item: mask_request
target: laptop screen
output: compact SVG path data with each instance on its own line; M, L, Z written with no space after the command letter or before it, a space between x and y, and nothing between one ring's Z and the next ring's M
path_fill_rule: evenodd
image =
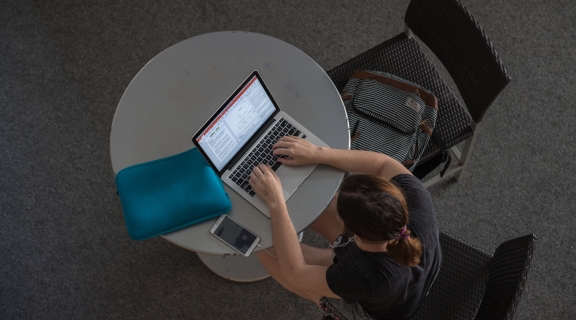
M195 141L217 169L220 172L225 166L250 139L256 132L268 119L273 114L276 109L263 84L255 71L229 100L212 118L202 131L201 133L195 136Z

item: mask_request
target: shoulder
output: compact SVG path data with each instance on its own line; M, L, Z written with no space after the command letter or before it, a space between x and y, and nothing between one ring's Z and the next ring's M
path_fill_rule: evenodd
M415 208L427 210L433 210L432 203L432 198L430 194L419 179L412 175L404 174L400 174L393 177L390 181L401 189L406 199L407 203L410 208Z
M404 190L409 190L411 189L423 191L427 193L428 193L421 181L416 177L410 174L398 174L390 179L391 182L395 184L399 187Z

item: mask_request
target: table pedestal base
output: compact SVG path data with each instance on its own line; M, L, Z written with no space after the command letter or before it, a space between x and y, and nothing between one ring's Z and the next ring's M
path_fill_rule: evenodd
M218 275L226 279L238 282L250 282L262 280L271 277L257 259L257 254L254 253L247 257L239 255L234 256L230 255L214 255L197 253L201 261L212 271Z

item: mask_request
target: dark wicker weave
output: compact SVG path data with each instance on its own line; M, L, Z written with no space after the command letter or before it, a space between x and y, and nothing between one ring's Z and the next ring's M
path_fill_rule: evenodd
M511 319L519 304L521 295L525 287L536 240L537 238L534 234L507 241L498 247L490 264L489 273L489 277L487 282L483 300L475 319L479 320L498 319Z
M412 0L406 13L405 22L432 50L443 63L454 79L474 120L479 123L488 107L510 80L492 45L476 21L458 0ZM334 68L327 72L340 92L352 74L357 70L373 70L391 73L421 85L436 95L439 101L439 114L435 130L437 130L449 148L472 136L471 119L434 67L416 40L402 33ZM436 142L431 140L420 161L421 164L441 151Z
M440 1L420 0L412 0L406 12L405 23L434 53L448 70L457 86L471 115L473 120L477 123L481 122L485 112L511 79L498 56L491 42L477 21L463 5L459 0L444 0Z
M437 278L423 304L412 319L489 319L493 320L506 319L511 319L517 307L526 282L536 239L536 235L529 235L507 241L500 245L493 256L461 240L441 231L440 240L443 256L442 266Z

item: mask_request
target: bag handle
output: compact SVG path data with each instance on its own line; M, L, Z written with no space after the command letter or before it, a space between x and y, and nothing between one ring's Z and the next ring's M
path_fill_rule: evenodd
M418 94L423 101L429 106L434 108L434 109L438 110L438 101L436 97L432 94L422 89L404 82L376 74L361 70L357 70L351 77L362 80L370 79L371 80L375 80L384 84L407 92L414 93Z

